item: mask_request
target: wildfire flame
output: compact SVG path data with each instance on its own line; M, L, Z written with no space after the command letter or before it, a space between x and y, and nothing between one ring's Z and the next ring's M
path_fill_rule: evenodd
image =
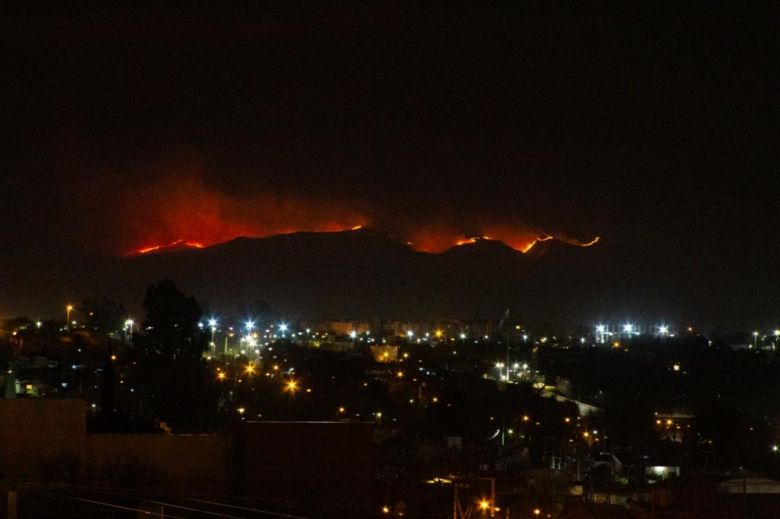
M600 241L600 236L596 236L590 241L585 243L581 243L577 246L584 247L589 247L594 245Z
M344 197L312 196L279 193L270 188L249 192L221 191L206 182L203 172L196 167L185 164L165 170L156 182L147 182L142 193L128 191L119 197L114 222L120 221L119 233L112 227L112 237L118 236L132 256L173 248L202 248L242 237L261 238L298 232L339 232L358 231L367 226L396 237L416 251L434 254L482 240L499 241L520 252L528 254L538 243L556 239L574 246L589 247L599 242L599 237L583 243L563 235L541 232L516 219L511 221L489 215L441 210L434 216L426 212L413 216L363 201Z
M190 248L201 249L207 247L202 242L180 239L164 244L157 244L136 249L129 255L140 255L172 248L179 246ZM546 242L557 238L548 234L544 234L523 245L507 245L516 250L525 254L531 251L537 243ZM452 246L460 246L477 243L480 240L486 240L490 241L495 239L488 236L481 236L456 240ZM573 246L582 247L591 247L600 241L600 236L596 236L588 242L578 242L568 239L560 240ZM407 241L406 245L420 252L436 253L426 250L422 250L415 243ZM365 228L361 225L350 227L348 230L357 231Z
M200 249L205 248L205 245L199 242L181 239L165 244L160 244L139 248L132 252L131 255L145 254L161 250L172 248L179 246L184 246L184 247Z

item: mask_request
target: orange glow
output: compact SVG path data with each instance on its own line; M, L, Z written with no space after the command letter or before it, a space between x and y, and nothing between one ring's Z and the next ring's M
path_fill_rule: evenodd
M444 236L423 240L418 244L408 241L404 243L418 252L435 253L443 252L452 247L474 244L481 240L493 241L494 237L486 236L457 239L453 242ZM194 248L201 249L207 247L202 242L191 240L178 239L169 243L152 245L136 249L129 255L139 255L179 247ZM537 243L544 242L559 238L544 234L529 241L501 241L510 247L522 253L527 253L535 247ZM597 236L588 242L577 242L573 240L565 239L559 240L570 245L580 247L591 247L600 241L601 237ZM343 229L319 231L321 232L339 232L345 230ZM354 231L363 229L363 226L356 226L349 229ZM296 232L292 229L278 234L286 234Z
M599 242L599 237L583 243L556 233L552 235L532 227L519 220L474 213L463 213L444 210L434 216L423 214L412 216L398 213L360 199L346 197L328 197L324 194L310 195L280 192L268 187L245 191L223 190L207 182L204 167L194 160L160 165L158 180L145 182L143 192L130 191L117 197L118 202L111 210L116 213L105 221L119 222L119 228L113 226L103 242L117 244L131 255L145 254L170 248L202 248L242 237L261 238L298 232L330 232L359 231L367 226L394 237L418 252L442 253L456 246L474 244L480 240L497 240L520 252L529 252L538 243L554 239L577 246L589 247Z
M600 241L600 236L596 236L595 238L588 242L584 243L581 243L577 246L584 247L589 247L594 245Z
M529 243L524 247L521 247L520 250L521 252L526 253L530 251L538 242L538 240L534 240Z
M179 246L190 248L196 248L201 249L206 247L202 243L195 241L190 241L182 239L179 239L167 244L161 244L140 248L132 252L131 254L145 254L150 252L172 248Z
M563 235L558 235L554 237L562 242L566 243L573 246L582 247L590 247L596 244L600 241L600 236L596 236L591 240L587 242L581 242L573 238Z
M120 222L118 228L112 229L111 239L131 254L144 254L174 246L200 248L226 242L239 237L261 238L298 232L332 232L357 230L370 222L360 201L336 199L324 200L319 197L280 192L274 189L258 187L250 191L224 190L207 182L202 166L196 163L183 162L161 166L159 180L146 183L143 192L131 191L121 195L114 209L116 215L112 220Z

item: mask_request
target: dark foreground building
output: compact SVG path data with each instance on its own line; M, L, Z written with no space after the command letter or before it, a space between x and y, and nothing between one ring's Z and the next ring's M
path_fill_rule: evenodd
M245 517L264 516L271 512L303 517L363 517L376 515L372 497L374 476L373 459L372 424L341 422L247 422L240 424L229 434L92 434L87 432L85 403L81 400L61 399L0 400L0 482L13 503L15 490L19 517L124 517L199 516L192 509L210 513ZM7 509L7 499L1 501Z

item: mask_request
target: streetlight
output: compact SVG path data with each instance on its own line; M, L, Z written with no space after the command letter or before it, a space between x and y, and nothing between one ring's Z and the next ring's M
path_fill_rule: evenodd
M124 326L125 336L125 342L128 343L129 341L129 337L132 336L134 321L133 319L128 318L125 322L125 328Z
M70 314L71 312L74 308L72 304L68 304L66 307L66 331L69 332L70 330Z
M211 338L210 345L215 351L216 353L215 337L215 333L217 324L217 320L215 318L211 318L209 321L209 325L211 330Z
M754 339L754 349L757 348L757 340L759 333L758 331L754 331L753 333Z

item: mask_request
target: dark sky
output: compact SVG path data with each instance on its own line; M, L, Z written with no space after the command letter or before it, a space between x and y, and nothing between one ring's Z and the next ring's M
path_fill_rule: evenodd
M704 3L683 7L610 10L603 8L436 9L370 8L344 3L332 9L280 8L266 12L112 12L3 12L3 79L0 83L2 178L0 220L0 313L42 312L42 308L58 308L62 294L48 287L60 276L88 276L82 254L120 254L155 241L181 237L215 242L239 235L365 223L406 236L419 235L419 227L467 234L505 225L524 235L544 231L585 241L599 234L605 290L593 297L610 300L610 306L728 326L775 326L779 320L777 134L778 13L721 8Z

